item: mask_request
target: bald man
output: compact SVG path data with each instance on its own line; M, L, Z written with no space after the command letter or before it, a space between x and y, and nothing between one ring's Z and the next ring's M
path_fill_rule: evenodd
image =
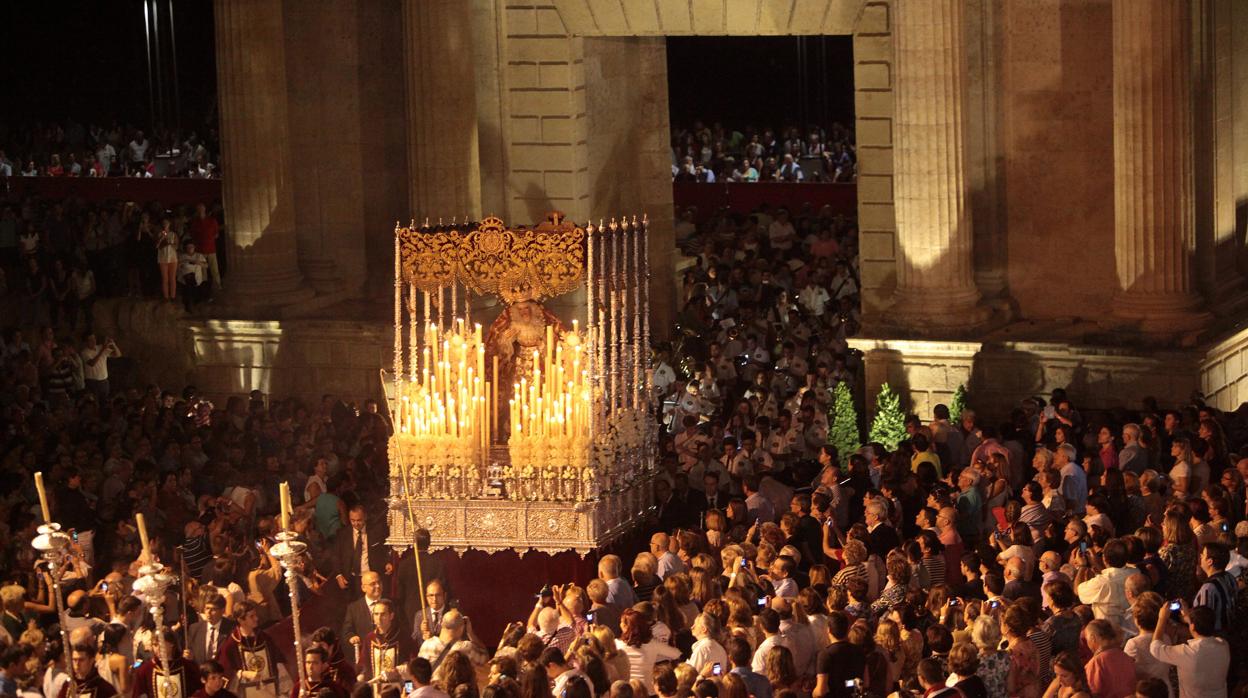
M374 629L372 606L381 599L382 593L381 578L377 572L370 571L363 573L360 577L361 589L363 593L362 597L351 602L347 607L340 636L343 640L349 643L355 638L362 638Z
M105 621L89 616L89 593L84 590L76 590L70 593L66 600L68 611L65 623L66 629L72 633L76 628L87 627L92 628L92 635L97 635L103 628Z
M659 532L653 535L650 540L650 551L657 560L657 566L656 573L660 580L664 580L670 575L684 571L685 567L680 559L671 549L673 540L665 533Z

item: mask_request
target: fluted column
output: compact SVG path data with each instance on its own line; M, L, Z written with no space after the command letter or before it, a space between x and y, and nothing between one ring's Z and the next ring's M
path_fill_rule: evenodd
M230 304L245 307L268 307L285 305L309 298L313 292L303 284L298 264L290 174L291 169L282 0L216 0L215 14L220 128L224 172L222 193L229 238L229 275L224 281Z
M1190 268L1195 248L1193 174L1193 110L1191 90L1191 3L1172 0L1114 0L1113 11L1114 145L1116 265L1120 290L1112 301L1115 316L1140 323L1141 330L1162 332L1194 329L1209 319L1201 310L1202 300L1193 290Z
M481 215L481 183L473 44L472 3L462 0L405 0L403 7L405 66L408 102L407 106L410 200L412 215L446 219L470 217L478 220Z
M894 179L897 233L897 284L894 303L887 315L895 321L918 330L970 328L982 322L986 317L973 276L973 235L968 197L965 145L966 99L966 60L964 40L964 0L902 0L894 4L896 60Z

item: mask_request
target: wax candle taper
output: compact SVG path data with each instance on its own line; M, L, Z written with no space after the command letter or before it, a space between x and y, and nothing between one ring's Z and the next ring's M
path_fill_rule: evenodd
M34 477L40 503L42 514L45 524L51 523L50 510L43 480L42 472L36 472Z
M136 513L135 518L140 538L142 551L147 556L150 562L150 552L149 539L145 523L145 519L143 513Z

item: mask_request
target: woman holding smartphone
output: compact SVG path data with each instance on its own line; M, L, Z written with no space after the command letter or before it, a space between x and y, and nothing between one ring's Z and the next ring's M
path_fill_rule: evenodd
M155 235L156 259L160 273L162 297L166 300L175 300L177 287L177 276L176 272L178 261L178 236L172 229L172 222L167 216L161 219L161 230Z

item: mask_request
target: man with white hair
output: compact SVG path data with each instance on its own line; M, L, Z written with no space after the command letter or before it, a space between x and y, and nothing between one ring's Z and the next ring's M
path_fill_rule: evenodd
M1082 517L1086 509L1088 494L1087 475L1077 461L1077 456L1074 446L1068 443L1063 443L1056 450L1054 454L1054 467L1059 473L1061 477L1061 493L1071 510Z
M466 656L474 666L482 666L487 658L483 645L477 640L469 618L456 609L451 609L443 618L440 633L424 641L421 645L418 656L427 659L436 671L444 658L452 651L456 651ZM555 610L556 622L558 614Z
M566 652L575 638L575 633L572 627L565 625L561 625L561 620L559 612L555 608L547 607L540 610L536 619L536 627L532 628L547 647L558 647L561 651Z
M978 540L980 535L981 519L983 500L978 488L979 475L970 468L965 468L959 473L958 482L959 493L956 502L956 506L958 514L957 529L963 540L972 542Z
M868 550L882 560L886 558L889 551L901 545L897 531L888 523L888 506L882 498L874 498L866 504L864 510L864 518L868 531Z
M650 551L657 559L656 575L663 581L671 574L678 573L684 571L684 566L679 557L671 551L671 538L665 533L659 532L652 535L650 542Z
M622 560L616 555L606 555L598 563L598 578L607 584L608 589L607 604L624 609L630 608L638 601L634 591L627 581L621 578L622 566Z
M1140 432L1140 425L1133 423L1128 423L1123 427L1122 434L1124 446L1118 454L1119 468L1125 472L1131 472L1139 475L1149 467L1149 459L1147 451L1139 444Z

